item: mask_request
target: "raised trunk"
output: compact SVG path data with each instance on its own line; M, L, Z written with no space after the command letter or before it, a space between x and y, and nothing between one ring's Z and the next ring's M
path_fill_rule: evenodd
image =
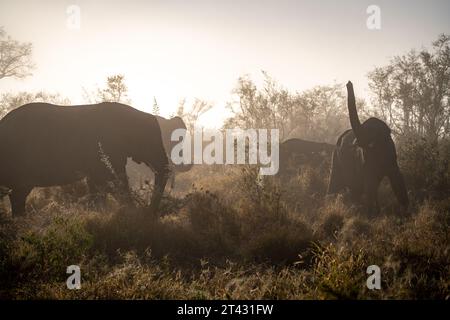
M355 98L353 87L352 83L349 81L346 86L347 87L348 99L348 109L351 126L355 135L356 139L360 141L361 139L361 125L357 112Z

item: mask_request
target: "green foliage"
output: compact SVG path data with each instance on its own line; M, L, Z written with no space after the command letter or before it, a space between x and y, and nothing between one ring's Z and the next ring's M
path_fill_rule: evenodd
M0 227L3 235L0 247L1 252L0 263L0 277L2 280L0 288L0 297L4 294L7 296L16 294L20 295L20 289L17 293L13 286L20 284L28 286L37 282L56 281L63 281L66 277L66 267L73 264L79 265L83 262L86 252L90 247L92 243L92 236L87 233L81 220L77 218L70 219L63 216L55 216L44 229L30 230L26 230L19 236L19 230L10 220Z
M37 268L44 274L50 276L60 274L61 270L65 266L79 262L85 252L91 246L91 235L87 233L81 221L60 217L56 217L48 228L43 232L27 232L21 239L18 248L18 256L21 260L21 265L25 270Z
M366 257L364 252L359 251L355 252L349 251L344 248L338 248L331 244L329 246L319 250L316 252L315 261L313 272L316 282L318 298L323 299L349 299L364 298L359 296L364 289L366 277L365 270L368 266Z

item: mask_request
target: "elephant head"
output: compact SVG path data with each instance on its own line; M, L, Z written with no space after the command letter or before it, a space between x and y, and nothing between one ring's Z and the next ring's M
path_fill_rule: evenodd
M170 164L171 162L170 158L171 156L171 151L175 145L179 143L178 141L172 141L171 138L172 132L177 129L186 129L186 126L184 122L181 117L177 116L170 119L167 119L156 115L156 117L160 126L162 138L163 139L164 147L168 156ZM176 172L184 172L188 171L192 168L193 164L183 164L179 165L173 166L173 170Z

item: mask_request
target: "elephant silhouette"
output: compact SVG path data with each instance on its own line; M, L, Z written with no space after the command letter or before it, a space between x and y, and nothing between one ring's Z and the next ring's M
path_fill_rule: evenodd
M326 159L330 157L335 147L333 144L314 142L296 138L292 138L281 143L279 148L280 166L278 174L281 178L291 173L292 166L297 170L301 169L302 166L308 165L317 167L323 164Z
M120 103L105 102L99 104L72 106L60 106L44 103L32 103L24 105L8 113L0 122L0 185L11 189L9 196L13 215L24 214L27 196L34 187L43 187L64 185L86 178L91 192L118 178L127 193L129 189L125 168L128 156L138 163L146 163L155 173L155 186L151 202L151 211L156 213L163 193L169 172L168 160L164 147L158 122L154 116ZM104 160L107 156L107 166Z
M398 166L396 148L391 136L391 131L387 124L380 119L372 117L361 123L357 113L354 92L352 83L350 81L346 84L348 96L348 109L351 128L343 133L338 139L332 157L331 171L328 189L329 194L338 193L348 188L353 201L359 201L364 194L369 216L379 213L379 206L377 192L383 178L388 177L392 188L398 201L406 210L409 202L403 177Z

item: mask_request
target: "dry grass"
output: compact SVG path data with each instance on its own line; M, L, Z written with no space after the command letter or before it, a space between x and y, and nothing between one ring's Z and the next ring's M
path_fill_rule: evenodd
M382 190L383 214L370 221L359 208L348 205L344 197L325 197L326 173L312 169L306 169L282 184L272 178L258 180L255 168L198 168L179 176L177 187L162 203L163 218L156 220L147 216L142 208L120 206L112 200L105 212L92 211L81 201L73 201L66 190L41 190L34 193L29 202L31 214L27 217L13 220L3 213L0 223L0 299L50 298L55 299L356 299L450 299L450 202L447 196L413 201L411 217L398 217L390 194ZM66 267L73 264L80 265L82 274L82 289L74 291L66 289ZM374 263L382 269L382 289L371 291L366 288L366 268Z

